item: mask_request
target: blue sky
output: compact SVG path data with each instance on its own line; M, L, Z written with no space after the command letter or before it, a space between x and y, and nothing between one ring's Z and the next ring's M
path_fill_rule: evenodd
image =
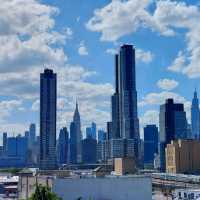
M199 37L200 31L199 21L200 17L199 1L195 0L180 1L164 0L160 1L148 0L131 0L127 1L117 0L110 1L106 0L93 1L89 0L63 0L4 0L0 7L0 70L1 76L0 85L1 89L0 94L0 132L7 131L11 134L23 133L31 122L38 124L39 120L39 73L43 71L44 66L51 66L58 74L58 129L63 126L68 126L72 118L76 98L79 101L83 133L85 128L93 121L97 122L98 128L104 128L110 117L110 97L113 93L114 83L114 54L122 43L135 44L137 65L136 67L137 77L138 105L141 129L148 123L158 123L158 115L159 105L163 103L166 98L173 97L175 101L184 103L187 112L188 122L190 122L190 104L195 86L200 93L199 79L200 75L200 41Z

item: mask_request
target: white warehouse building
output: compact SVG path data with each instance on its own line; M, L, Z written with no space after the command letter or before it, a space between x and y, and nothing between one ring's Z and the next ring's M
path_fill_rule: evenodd
M52 190L60 197L64 200L76 200L79 198L82 200L90 200L88 199L97 200L152 200L152 187L151 178L146 176L107 176L109 177L97 178L88 177L80 178L58 178L53 181L53 186Z

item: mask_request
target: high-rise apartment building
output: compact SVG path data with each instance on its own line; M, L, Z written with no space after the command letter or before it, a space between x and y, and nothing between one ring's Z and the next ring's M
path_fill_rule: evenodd
M194 96L192 101L191 114L191 118L192 134L192 138L195 139L200 139L200 115L199 104L199 100L197 96L197 92L195 89Z
M45 69L43 74L41 72L40 79L40 168L44 170L48 170L55 169L56 167L56 113L57 91L57 77L53 70L49 69Z
M137 111L137 96L136 85L135 62L135 50L132 45L123 45L120 49L119 54L115 56L115 92L112 98L112 139L129 139L134 140L134 155L137 160L139 156L138 154L140 152L138 151L139 145L139 123ZM124 152L118 153L124 155ZM115 149L112 146L111 149ZM115 143L117 142L113 142L113 144ZM122 149L124 148L119 148Z

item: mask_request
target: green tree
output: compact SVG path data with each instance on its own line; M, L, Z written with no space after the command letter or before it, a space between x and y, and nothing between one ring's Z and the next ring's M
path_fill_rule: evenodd
M37 185L35 191L29 199L30 200L62 200L61 198L57 197L57 195L55 193L51 192L50 188L40 185Z

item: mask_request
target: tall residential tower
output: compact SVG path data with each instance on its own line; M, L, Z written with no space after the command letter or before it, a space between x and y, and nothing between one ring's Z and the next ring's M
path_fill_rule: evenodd
M56 113L57 91L57 77L55 73L52 72L54 71L50 69L46 69L45 68L44 73L41 73L40 78L40 168L44 170L48 170L55 169L56 167Z
M119 54L115 56L115 92L112 98L112 124L113 128L112 133L112 138L117 140L113 142L114 146L110 148L115 150L115 146L119 149L117 146L122 142L117 139L129 140L128 143L134 143L134 156L138 159L139 150L138 152L139 144L139 123L137 111L137 96L136 85L135 62L135 50L132 45L124 44L120 49ZM127 148L125 151L125 155L126 157ZM127 141L121 143L126 143Z

